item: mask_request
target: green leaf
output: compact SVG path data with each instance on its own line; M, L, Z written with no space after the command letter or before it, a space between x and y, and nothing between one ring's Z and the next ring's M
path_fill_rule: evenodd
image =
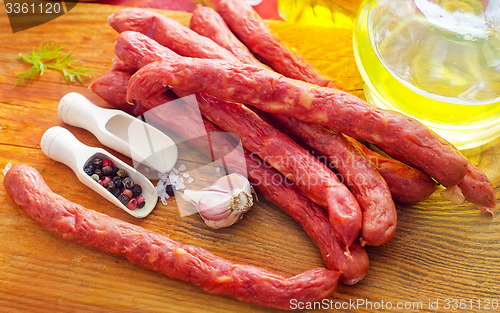
M33 46L31 53L25 54L19 53L19 57L24 61L32 65L31 70L24 72L16 73L17 78L15 86L23 85L27 82L31 81L37 76L43 76L45 69L55 70L61 72L63 75L66 83L75 83L75 76L82 85L83 83L82 77L90 78L92 70L86 68L82 65L75 65L76 63L80 63L80 60L71 58L73 52L65 53L61 51L67 47L63 46L59 46L53 43L49 44L45 44L41 43L36 52Z

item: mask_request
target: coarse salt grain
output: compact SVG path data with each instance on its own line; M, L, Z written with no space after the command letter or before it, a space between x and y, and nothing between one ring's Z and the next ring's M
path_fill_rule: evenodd
M156 191L157 189L157 191L159 195L162 191L163 190L165 189L165 185L160 185L160 182L159 184L155 186Z
M189 177L187 181L188 183L192 183L194 180L194 178L193 177Z
M168 202L166 197L161 197L160 200L161 201L163 205L168 205Z
M163 174L158 173L159 180L155 188L157 190L159 198L162 204L167 205L168 203L167 201L170 197L166 191L166 186L171 184L174 190L182 190L186 188L184 183L184 179L178 175L180 171L174 168L169 173ZM185 173L181 176L188 178L189 176L188 182L195 181L189 174ZM179 168L185 170L186 166L182 164Z
M180 171L185 171L186 170L186 166L183 164L181 164L178 169Z
M176 189L177 190L181 190L185 188L184 181L184 179L176 174L175 172L170 172L169 177L171 183Z
M171 181L169 177L169 174L164 174L158 173L159 180L155 188L157 190L160 201L163 205L168 205L168 201L166 200L170 198L170 197L168 193L166 191L166 186L171 184Z
M183 173L183 177L185 178L189 178L190 176L191 175L187 173Z

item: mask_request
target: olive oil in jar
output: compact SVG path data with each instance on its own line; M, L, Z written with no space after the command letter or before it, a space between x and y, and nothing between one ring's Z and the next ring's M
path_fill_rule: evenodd
M365 93L368 101L381 107L399 111L418 119L461 149L471 148L489 142L500 135L500 37L498 25L490 24L483 19L488 13L487 8L480 7L479 13L473 11L453 11L426 0L383 0L363 2L357 19L354 32L354 50L357 63L365 82ZM462 10L464 6L457 6Z
M328 26L342 28L352 28L357 11L360 4L361 0L283 0L278 0L278 8L283 19L288 22L293 23L308 25Z

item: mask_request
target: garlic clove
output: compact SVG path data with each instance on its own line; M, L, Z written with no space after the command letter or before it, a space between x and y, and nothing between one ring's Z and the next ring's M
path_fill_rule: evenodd
M204 189L202 190L196 190L186 189L183 194L182 197L186 200L196 205L197 203L201 201L205 198L216 198L226 196L227 192L220 190L220 191Z
M247 192L250 192L250 184L247 178L242 175L236 173L232 173L218 179L209 189L216 190L220 190L227 191L241 189Z
M230 195L224 194L216 197L207 197L203 199L204 200L199 202L197 207L199 212L204 218L209 219L216 220L220 220L228 216L231 212L231 208L227 205L230 200Z
M238 221L242 218L244 212L248 211L253 206L253 198L251 186L247 178L239 174L233 173L218 179L213 185L202 190L185 190L183 196L184 199L194 204L207 226L215 229L230 226Z
M243 214L233 212L224 219L220 220L216 220L204 219L206 225L211 228L216 229L218 229L231 226L243 218Z

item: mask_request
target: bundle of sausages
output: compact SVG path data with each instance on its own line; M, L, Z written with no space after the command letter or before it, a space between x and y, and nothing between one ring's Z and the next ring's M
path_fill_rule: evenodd
M116 59L110 72L91 84L92 90L112 105L137 116L154 109L155 115L149 114L149 122L186 140L201 132L211 134L224 131L238 134L245 149L245 160L234 158L224 147L232 146L225 137L209 135L215 154L224 155L229 171L246 173L257 190L298 222L319 248L328 269L314 269L291 278L283 278L262 269L233 264L196 247L186 246L119 221L102 217L52 194L32 169L23 167L13 168L4 182L10 194L27 213L56 235L114 254L124 256L134 263L195 284L208 291L264 306L287 309L292 298L313 301L331 296L338 279L346 284L355 284L368 272L368 258L363 245L383 245L395 235L397 218L395 202L412 205L429 197L437 188L436 181L444 186L460 190L465 198L487 211L494 212L496 202L493 188L487 177L451 145L418 122L396 112L381 110L338 88L336 83L316 70L301 57L287 48L270 30L262 19L243 0L217 0L215 10L201 6L193 12L190 29L160 14L140 9L123 9L110 16L108 22L119 33L115 45ZM124 247L104 247L105 238L93 238L94 234L76 231L76 225L61 225L61 221L52 219L59 214L81 215L97 230L107 223L130 229L130 236L140 236L147 251L140 251L142 259L127 249L128 240L121 241ZM166 106L172 100L192 94L196 97L203 120L203 126L195 122L186 111L174 105ZM30 203L29 195L14 189L22 184L41 189L50 196ZM367 148L359 139L373 144L390 156L386 157ZM200 265L198 273L190 275L194 262ZM39 205L50 201L61 202L61 206ZM117 235L108 227L105 236ZM317 156L323 156L327 164L319 161ZM33 177L38 182L27 181L27 176ZM151 263L157 256L164 261ZM150 239L162 245L146 243ZM276 176L284 178L278 184Z

